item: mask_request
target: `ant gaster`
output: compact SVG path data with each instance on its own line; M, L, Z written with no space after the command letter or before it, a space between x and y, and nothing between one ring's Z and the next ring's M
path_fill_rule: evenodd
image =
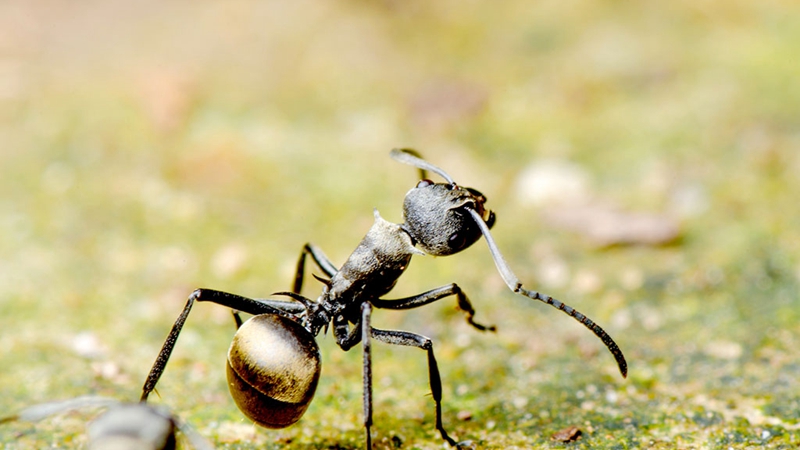
M435 428L452 447L459 444L447 434L442 422L442 385L431 339L409 332L373 328L369 323L373 308L398 310L416 308L454 295L469 324L480 330L495 330L472 320L475 312L470 302L457 284L451 284L406 298L386 299L380 298L392 289L414 255L446 256L462 251L483 236L503 280L514 293L549 304L571 316L595 333L613 354L623 376L627 374L627 364L619 347L603 329L578 311L549 296L525 288L506 263L489 231L495 221L495 215L484 207L487 198L476 190L460 186L443 170L424 160L412 149L394 149L389 155L397 161L414 166L420 170L423 179L406 194L403 207L404 223L398 225L384 220L376 210L374 224L341 268L337 269L318 247L307 243L301 252L292 291L275 293L290 300L254 299L208 289L198 289L192 293L166 340L144 385L141 400L145 402L163 372L182 327L195 301L210 301L233 309L238 329L228 354L227 373L232 396L240 410L254 422L269 428L283 428L298 421L312 400L320 374L320 356L315 337L331 324L337 345L346 351L361 342L363 347L363 414L367 449L371 448L372 400L371 340L419 348L427 352L430 388L435 407ZM301 295L307 255L328 278L314 276L325 285L316 301ZM426 171L435 172L447 182L435 183L426 178ZM242 325L238 310L255 315Z

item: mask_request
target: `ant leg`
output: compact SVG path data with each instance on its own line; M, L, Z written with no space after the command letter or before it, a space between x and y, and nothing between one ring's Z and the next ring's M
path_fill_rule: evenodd
M251 299L265 306L274 308L280 311L284 316L289 315L295 315L307 311L302 303L270 299ZM232 312L237 330L244 323L240 315L240 311L234 309Z
M304 312L307 310L303 304L296 301L290 301L270 299L260 298L251 299L261 304L266 305L281 311L281 312L291 314L299 314Z
M232 314L236 327L237 330L242 326L243 322L239 311L235 310L231 310Z
M144 384L140 401L145 402L150 394L154 389L167 364L179 335L195 301L208 301L229 307L235 310L246 312L254 315L266 313L280 315L286 317L295 317L290 314L273 307L266 303L233 294L207 289L196 289L188 298L186 305L174 324L161 349L152 367Z
M343 316L339 316L333 319L333 333L337 344L343 351L347 351L360 342L362 337L362 333L361 318L359 318L359 322L355 324L354 328L350 330L348 322Z
M153 365L144 384L142 393L140 399L141 402L146 402L149 395L155 387L166 366L177 339L196 299L200 296L201 290L195 290L188 298L187 302L184 309L176 320Z
M361 309L362 315L361 320L363 352L363 414L366 437L366 449L371 450L372 446L371 441L372 411L372 396L373 392L372 387L372 373L371 344L370 340L371 334L370 318L371 314L371 305L367 302L363 302Z
M297 263L295 279L293 285L292 292L298 294L301 292L304 278L305 264L306 255L310 255L318 267L331 279L338 271L338 270L323 252L315 245L308 243L304 245Z
M231 293L203 288L195 290L191 295L197 301L201 302L205 301L228 307L232 309L253 315L266 314L274 314L286 317L293 318L292 309L289 305L293 303L284 301L263 299L254 299Z
M454 294L457 298L458 306L466 315L466 321L475 328L481 331L497 331L494 325L487 326L474 321L475 310L466 295L456 283L444 286L410 297L398 299L375 299L370 302L377 308L390 309L395 309L399 310L416 308L436 301Z
M370 333L371 337L377 340L388 344L410 346L426 350L428 358L429 380L432 394L435 404L435 427L440 433L443 439L451 446L457 446L456 441L450 437L444 428L442 422L442 386L440 374L433 350L433 343L429 338L409 332L392 330L384 330L371 328Z

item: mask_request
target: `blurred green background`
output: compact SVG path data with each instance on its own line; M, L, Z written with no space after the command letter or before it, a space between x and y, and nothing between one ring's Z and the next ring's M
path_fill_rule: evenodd
M31 404L92 394L134 401L164 338L192 289L202 286L258 297L288 288L302 244L313 241L340 265L371 225L373 207L390 221L400 222L402 197L416 183L416 171L387 158L391 147L414 147L462 184L482 190L498 218L493 234L515 272L528 286L559 298L591 317L612 335L628 357L631 374L623 380L601 342L576 322L548 306L513 295L505 288L483 243L450 258L416 257L392 295L397 298L456 281L469 294L481 321L498 325L497 334L480 334L465 324L452 299L409 312L376 312L374 325L418 332L433 338L445 385L444 422L451 434L488 448L795 448L800 442L800 207L800 4L790 1L527 1L161 2L15 0L0 2L0 409L5 416ZM201 303L191 314L154 400L167 405L220 448L358 448L362 445L360 351L340 352L330 336L320 338L325 365L317 397L301 423L284 430L258 430L240 414L227 394L223 361L235 327L226 308ZM375 448L443 448L435 430L423 351L375 345ZM0 439L5 449L81 447L91 410L32 423L3 424ZM550 438L571 425L584 433L574 444ZM311 281L304 293L315 297L319 286ZM601 234L609 227L623 236Z

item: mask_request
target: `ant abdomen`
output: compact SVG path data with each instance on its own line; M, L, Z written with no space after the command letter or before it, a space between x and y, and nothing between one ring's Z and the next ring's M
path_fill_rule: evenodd
M278 315L264 314L252 317L241 326L235 335L228 353L227 376L230 392L239 409L249 418L261 426L269 428L283 428L293 424L301 418L312 400L320 377L321 363L319 348L312 334L295 321Z

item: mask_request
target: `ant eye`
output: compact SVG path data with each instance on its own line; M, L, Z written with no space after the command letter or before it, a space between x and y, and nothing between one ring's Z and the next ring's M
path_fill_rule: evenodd
M417 185L415 186L418 188L426 187L434 184L434 182L428 179L424 179L420 181L419 181Z
M475 198L477 202L482 204L483 203L487 202L487 199L485 195L475 189L471 188L466 188L470 193Z
M466 243L466 238L463 234L456 232L451 235L448 239L449 247L454 250L459 250L463 248Z

